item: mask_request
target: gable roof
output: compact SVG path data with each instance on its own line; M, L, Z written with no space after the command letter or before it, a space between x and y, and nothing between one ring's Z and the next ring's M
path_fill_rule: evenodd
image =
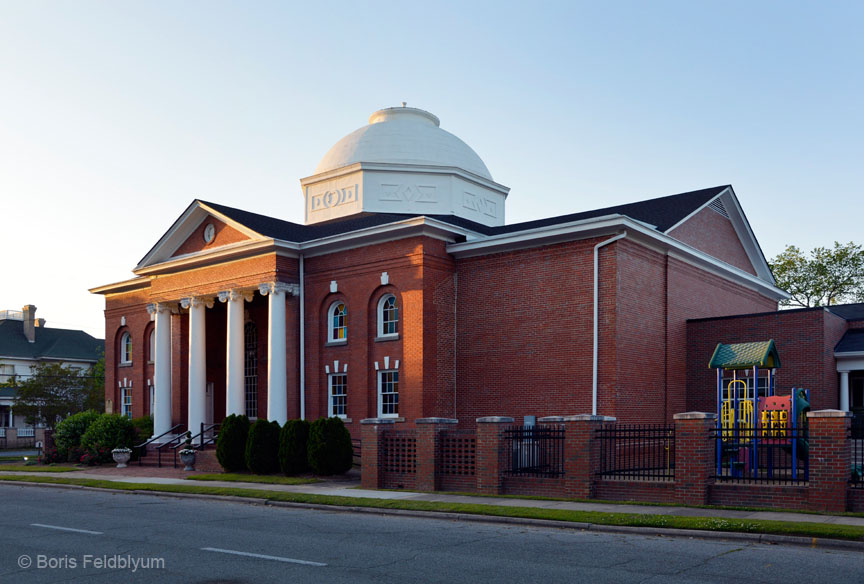
M104 350L104 341L93 337L84 331L41 327L36 327L35 343L28 342L23 331L23 322L16 320L1 320L0 325L0 357L6 357L33 360L49 359L54 360L75 360L96 362L101 357Z
M832 305L824 308L838 316L848 321L859 320L864 320L864 303L852 303L854 304Z
M718 344L709 363L709 368L738 369L745 369L755 366L771 368L780 368L781 366L778 353L773 339L767 341L730 344Z

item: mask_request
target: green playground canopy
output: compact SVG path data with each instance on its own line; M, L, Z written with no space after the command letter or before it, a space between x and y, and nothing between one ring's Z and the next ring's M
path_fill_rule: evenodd
M730 344L718 344L709 363L709 367L715 369L745 369L755 366L763 368L780 368L781 364L774 340L772 339L767 341Z

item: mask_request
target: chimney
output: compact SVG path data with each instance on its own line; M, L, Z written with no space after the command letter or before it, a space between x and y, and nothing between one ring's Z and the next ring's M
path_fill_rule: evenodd
M27 305L22 308L23 316L23 332L29 343L34 343L36 335L35 328L35 314L37 307L33 305Z
M41 328L45 328L46 324L46 319L42 318L38 318L37 320L36 318L36 327Z

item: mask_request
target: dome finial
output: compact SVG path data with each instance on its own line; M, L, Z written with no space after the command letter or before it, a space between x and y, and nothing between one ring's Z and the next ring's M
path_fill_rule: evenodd
M403 108L408 106L406 101L402 101L401 103Z

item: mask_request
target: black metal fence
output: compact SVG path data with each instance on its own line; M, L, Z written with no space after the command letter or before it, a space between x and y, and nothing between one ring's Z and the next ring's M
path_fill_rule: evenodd
M864 488L864 418L856 418L853 422L850 434L851 446L851 465L850 482L852 487L857 488Z
M715 480L726 482L741 483L800 484L809 480L809 444L807 428L767 428L740 427L732 429L715 429L713 433L716 451Z
M615 424L596 429L596 436L600 442L600 468L598 475L608 478L636 480L647 480L670 481L675 479L675 432L674 425L650 425L646 424L632 425Z
M555 425L509 426L503 432L503 439L509 459L505 469L505 473L512 476L555 477L564 475L564 445L565 431L563 426Z

